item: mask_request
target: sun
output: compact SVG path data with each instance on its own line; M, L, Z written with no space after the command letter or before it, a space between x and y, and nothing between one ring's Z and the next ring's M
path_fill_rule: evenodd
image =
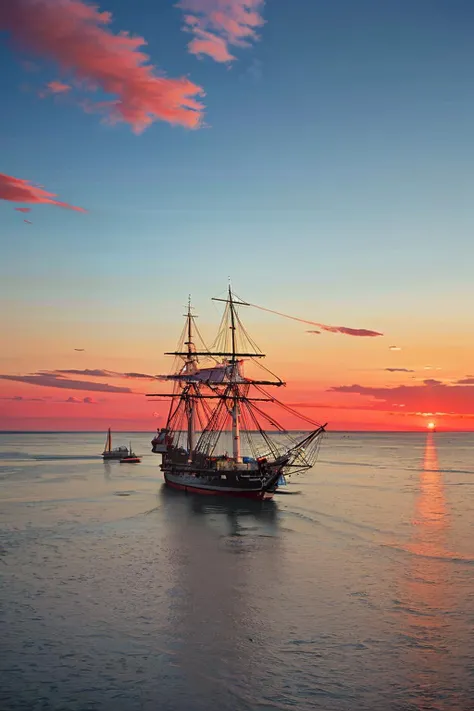
M433 430L435 429L436 425L434 422L430 422L427 424L427 428L432 431Z

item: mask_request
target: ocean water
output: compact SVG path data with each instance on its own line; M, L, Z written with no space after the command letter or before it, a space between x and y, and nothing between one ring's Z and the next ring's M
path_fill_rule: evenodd
M323 442L317 467L288 485L288 493L263 504L194 497L163 489L158 456L150 453L150 434L130 435L135 452L145 455L140 465L101 462L102 434L0 434L1 597L0 630L0 708L4 711L136 711L290 711L424 710L467 711L474 709L474 435L462 434L329 434ZM117 436L116 443L128 444L129 435Z

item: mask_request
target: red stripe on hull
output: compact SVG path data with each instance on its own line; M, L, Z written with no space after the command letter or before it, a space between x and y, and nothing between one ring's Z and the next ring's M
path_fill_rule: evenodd
M204 489L200 488L176 483L169 481L165 476L165 481L167 485L177 490L183 491L186 493L190 493L202 495L223 496L228 496L252 499L255 500L268 500L273 498L274 492L254 491L255 492L243 491L239 492L231 491Z

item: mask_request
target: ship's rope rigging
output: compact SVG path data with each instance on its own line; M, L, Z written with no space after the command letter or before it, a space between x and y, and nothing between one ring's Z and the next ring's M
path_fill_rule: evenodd
M188 461L203 462L207 458L222 456L227 444L232 444L234 462L242 462L240 446L235 440L240 437L245 446L244 457L250 455L255 459L267 458L282 467L286 474L302 471L311 467L324 429L320 424L270 395L261 385L285 385L280 378L255 358L260 358L264 355L245 328L236 307L248 304L242 300L236 301L230 290L228 299L223 299L225 306L216 337L209 349L196 323L189 304L186 321L175 352L173 375L164 378L175 381L166 430L173 434L173 445L180 456L188 457ZM312 430L304 439L299 438L278 422L271 411L276 407L311 426ZM244 378L240 360L247 357L275 380ZM201 358L212 360L214 366L202 365Z

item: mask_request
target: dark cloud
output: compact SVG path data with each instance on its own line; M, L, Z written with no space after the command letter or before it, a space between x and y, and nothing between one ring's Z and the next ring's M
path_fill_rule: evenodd
M466 377L466 378L459 380L458 380L456 384L461 385L474 385L474 377Z
M332 326L321 324L317 324L322 330L333 333L338 333L351 336L362 337L374 337L383 336L383 333L368 329L352 328L344 326Z
M39 372L34 374L20 375L0 374L0 379L47 387L100 392L123 393L132 393L133 391L127 387L121 387L103 383L92 382L83 380L76 380L65 378L63 375L56 372Z
M101 378L110 377L138 379L154 380L155 376L147 374L131 372L127 373L116 372L103 369L58 369L51 372L58 374L58 378L64 375L79 375L87 377L97 377Z
M139 379L155 380L157 376L147 374L130 372L132 373L130 373L116 374L126 377L126 378Z
M77 404L97 404L97 403L93 398L89 397L82 398L78 398L71 396L64 401L60 401L63 402Z
M390 372L401 372L412 373L416 371L412 369L402 368L392 368L388 367L383 370Z
M113 372L101 369L56 369L58 370L51 371L59 376L57 377L62 377L62 375L79 375L89 377L109 377L115 375Z
M394 351L401 351L402 349L398 346L394 345L390 345L389 348L389 350Z
M5 400L16 402L46 402L46 398L26 398L22 396L15 396L11 397L4 397L0 398L0 399Z

